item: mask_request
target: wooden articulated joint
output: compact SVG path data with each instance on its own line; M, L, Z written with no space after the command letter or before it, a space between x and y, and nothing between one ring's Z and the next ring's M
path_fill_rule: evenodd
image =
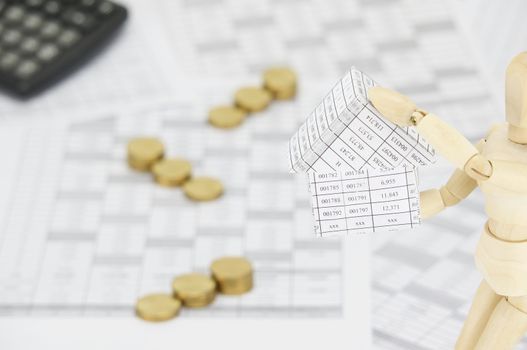
M457 168L450 178L446 185L442 186L439 191L445 207L449 207L455 205L465 198L474 190L477 185L477 182L466 174L466 173L458 169Z
M421 121L424 118L428 115L428 112L425 111L420 109L416 109L412 114L410 118L410 121L413 126L417 126Z
M470 177L463 171L459 169L456 169L449 179L446 185L444 186L450 195L460 200L464 199L477 187L477 183L474 179Z
M420 214L423 219L427 219L433 216L442 211L445 207L440 191L436 189L429 189L431 190L422 191L420 194Z
M523 336L527 328L527 314L511 302L510 298L502 298L495 307L490 318L487 323L483 332L480 336L476 345L473 349L478 350L513 349Z
M457 197L452 193L451 193L447 187L448 186L442 186L440 189L440 194L445 207L449 207L454 205L460 202L461 199Z
M431 189L420 193L420 198L421 218L426 219L440 212L446 207L452 206L464 199L477 187L477 182L463 171L457 168L446 184L439 189Z
M492 176L493 172L493 166L491 162L479 153L472 156L465 164L463 168L464 170L469 176L477 181L486 181Z
M521 296L517 297L506 297L507 302L508 302L519 311L527 315L527 297L525 296Z
M491 232L488 223L484 229L477 245L475 257L476 266L483 276L486 281L497 294L510 297L520 297L527 296L527 280L525 277L527 273L527 241L510 241L502 239Z

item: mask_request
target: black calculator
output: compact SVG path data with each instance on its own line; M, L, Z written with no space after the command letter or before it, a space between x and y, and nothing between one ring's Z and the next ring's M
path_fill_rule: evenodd
M23 97L31 96L57 81L99 50L113 35L125 21L127 17L127 10L122 6L106 0L0 0L0 86L8 92Z

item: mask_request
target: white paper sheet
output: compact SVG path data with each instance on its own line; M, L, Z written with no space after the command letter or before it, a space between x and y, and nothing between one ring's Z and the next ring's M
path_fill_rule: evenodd
M17 155L8 167L13 175L3 197L2 226L0 230L0 315L113 315L132 316L136 298L147 293L169 292L173 276L192 271L207 272L213 259L225 255L245 255L255 266L255 288L251 293L235 298L219 297L211 307L200 310L184 309L182 317L323 317L337 319L344 317L344 290L346 283L343 247L339 240L321 242L312 237L309 202L305 181L288 175L285 152L286 138L281 139L276 135L289 135L295 123L280 123L302 100L277 105L267 112L253 117L235 130L216 129L207 123L208 103L213 101L220 85L192 91L195 101L169 102L154 109L124 110L118 115L110 115L79 122L35 125L8 139L9 149ZM160 138L167 146L167 155L187 158L193 164L193 175L217 176L225 186L225 195L219 200L207 203L195 203L186 198L180 189L169 189L156 185L149 174L135 172L126 165L126 145L129 139L139 135L150 135ZM276 162L279 154L283 154L283 162ZM229 84L221 89L233 89ZM206 102L198 97L207 96Z
M105 112L114 99L129 104L161 92L175 97L184 93L189 79L209 80L213 77L251 76L252 83L259 84L260 72L271 64L289 64L300 74L300 94L314 93L307 104L284 115L276 124L301 122L296 116L303 117L312 111L313 104L324 98L324 88L337 79L350 64L355 64L385 84L409 95L422 107L440 116L475 141L483 136L491 123L503 120L503 113L483 76L489 66L500 72L491 82L498 87L505 67L488 63L481 69L453 15L457 8L444 1L387 1L313 0L281 1L265 0L223 1L127 0L135 25L142 28L127 35L129 42L139 48L140 55L125 50L113 59L113 47L97 59L101 69L107 56L113 62L104 73L107 79L95 74L96 69L81 71L83 84L74 77L63 87L70 92L56 99L51 94L19 109L1 99L2 119L25 120L31 127L34 119L49 120L49 116L58 114L75 119L80 111L88 117L100 120L101 114L84 113L92 105ZM481 199L476 193L466 201L410 232L353 237L373 239L373 326L375 349L390 350L452 349L480 277L474 266L472 253L485 219ZM44 333L39 339L49 339L48 318L37 318L32 328L9 317L5 317L0 335L0 339L14 335L23 349L28 348L25 339L37 329ZM7 143L10 152L4 153L1 187L4 194L15 187L19 169L14 167L9 179L7 158L20 159L12 143ZM420 174L422 188L443 185L452 169L445 167ZM502 22L506 19L517 33L526 33L514 23L523 23L520 10L516 19L493 16L492 8L486 16ZM11 197L0 196L0 202L7 202L0 214L0 224L6 225L5 217L12 217ZM68 349L79 344L74 332L56 333L70 346L56 347ZM312 232L309 207L297 223L306 232ZM36 180L27 195L35 201L38 193L49 194ZM345 267L357 268L350 276L359 276L366 268L357 263L347 263ZM229 102L235 87L220 89L224 95L222 103ZM46 215L40 215L35 227L50 225ZM471 8L469 13L459 15L464 22L478 13ZM290 135L271 134L286 145ZM183 325L168 323L164 329L169 333ZM181 86L175 92L165 89L167 82ZM19 210L19 222L34 216ZM163 59L152 69L150 55ZM273 155L287 153L281 148L269 153L269 160ZM345 329L351 332L364 325L358 323ZM97 314L112 314L104 305ZM317 85L306 88L304 83L314 79ZM484 27L496 34L494 22ZM346 259L359 253L347 249ZM250 152L264 153L260 147L254 146ZM122 70L116 77L111 71L120 66ZM293 133L296 125L290 125L285 133ZM160 43L159 26L166 40ZM498 89L498 101L503 101L502 91ZM488 41L489 34L482 30L481 35ZM104 82L122 81L118 84L100 84ZM365 296L347 301L364 301ZM96 339L113 337L108 333ZM489 52L480 52L488 60ZM90 128L102 128L102 122ZM54 315L69 313L64 309ZM143 38L152 44L145 47ZM269 124L266 130L271 130L276 126ZM77 125L77 130L90 127ZM478 9L487 8L478 2ZM164 73L151 73L160 69Z

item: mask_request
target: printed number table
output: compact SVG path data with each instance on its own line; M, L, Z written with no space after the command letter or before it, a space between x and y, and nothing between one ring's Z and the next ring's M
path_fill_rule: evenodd
M346 233L362 233L395 230L414 227L420 224L419 205L419 195L415 170L411 168L400 167L389 171L382 171L366 170L357 172L349 170L340 172L309 172L310 188L312 199L312 205L315 222L316 235L325 236Z

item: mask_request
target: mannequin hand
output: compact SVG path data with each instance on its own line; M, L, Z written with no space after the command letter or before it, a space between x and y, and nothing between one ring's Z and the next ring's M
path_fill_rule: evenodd
M395 91L381 87L373 87L368 90L368 97L376 109L387 119L400 126L408 126L413 125L412 116L413 112L415 112L417 108L415 104L407 97Z

